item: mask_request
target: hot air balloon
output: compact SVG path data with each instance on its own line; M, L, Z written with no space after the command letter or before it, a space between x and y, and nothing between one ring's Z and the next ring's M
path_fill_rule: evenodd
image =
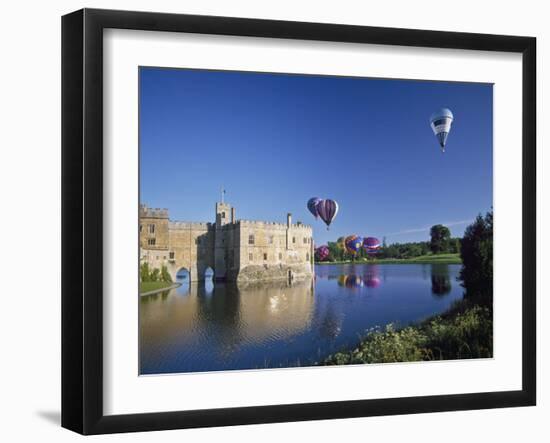
M373 237L368 237L364 239L363 243L363 247L367 253L370 250L375 250L380 248L380 242L377 238Z
M312 213L315 218L318 219L319 215L317 210L317 206L321 199L317 197L313 197L308 200L307 205L308 210Z
M329 226L336 216L338 212L338 205L336 201L329 199L325 199L320 201L319 201L316 207L318 213L320 217L325 223L327 226L327 230L329 230Z
M361 248L363 244L363 239L360 237L356 235L352 235L345 238L345 245L347 252L355 256Z
M430 124L437 139L441 147L442 152L445 152L445 147L448 135L449 134L454 117L450 109L446 108L442 108L431 115L430 120Z
M371 257L375 256L378 252L380 248L380 243L378 239L374 237L368 237L364 239L363 244L363 250Z
M323 245L316 248L315 252L317 260L319 261L323 261L327 259L330 253L329 248L325 245Z

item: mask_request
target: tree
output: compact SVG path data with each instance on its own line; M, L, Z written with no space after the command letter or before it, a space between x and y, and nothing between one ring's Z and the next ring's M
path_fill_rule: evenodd
M155 268L151 271L150 276L150 281L155 282L159 281L160 276L160 272L158 268Z
M166 282L172 282L172 279L166 265L163 265L161 268L161 276L160 274L161 281Z
M449 251L450 236L451 236L450 230L445 226L439 224L431 227L430 232L431 239L430 244L430 248L433 254L437 254L447 252Z
M140 265L140 278L142 282L146 282L150 281L150 273L149 266L147 262L144 263Z
M484 218L480 213L473 223L466 228L464 236L461 242L461 250L460 252L463 264L460 274L460 278L463 286L466 290L466 295L472 296L477 295L492 300L493 284L493 211L487 213Z
M452 238L450 239L449 252L454 253L460 253L460 243L461 239L459 238Z
M343 251L340 247L338 243L334 242L328 242L327 246L328 246L330 252L329 259L329 260L333 261L337 261L342 260L343 256Z

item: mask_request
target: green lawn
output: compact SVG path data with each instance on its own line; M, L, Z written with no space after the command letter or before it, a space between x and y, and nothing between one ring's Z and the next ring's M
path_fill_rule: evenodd
M363 259L358 259L354 261L323 262L317 262L315 263L321 265L326 264L361 264L365 263L372 264L407 264L411 263L430 264L461 264L460 254L431 254L407 259L395 259L391 258L385 259L371 259L367 260Z
M171 282L167 282L158 281L154 282L140 282L140 294L169 287L173 285L173 283Z

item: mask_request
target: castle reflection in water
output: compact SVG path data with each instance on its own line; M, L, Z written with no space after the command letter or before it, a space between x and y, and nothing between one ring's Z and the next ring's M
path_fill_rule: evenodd
M140 366L142 374L268 368L311 365L345 346L353 346L359 335L369 328L395 322L405 324L443 311L463 295L460 286L451 282L458 276L459 265L325 265L316 267L316 277L290 284L286 282L242 285L207 282L189 283L184 280L179 288L153 296L141 297L140 310Z

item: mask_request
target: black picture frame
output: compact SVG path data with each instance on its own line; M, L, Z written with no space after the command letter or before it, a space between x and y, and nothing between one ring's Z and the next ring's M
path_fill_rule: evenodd
M62 426L83 434L94 434L339 418L525 406L536 405L536 38L525 37L369 27L207 16L83 9L64 16L62 20ZM103 280L103 146L103 30L108 28L310 40L506 52L522 54L523 77L522 82L523 223L522 342L522 390L460 394L314 403L118 415L103 415L103 398L102 288Z

